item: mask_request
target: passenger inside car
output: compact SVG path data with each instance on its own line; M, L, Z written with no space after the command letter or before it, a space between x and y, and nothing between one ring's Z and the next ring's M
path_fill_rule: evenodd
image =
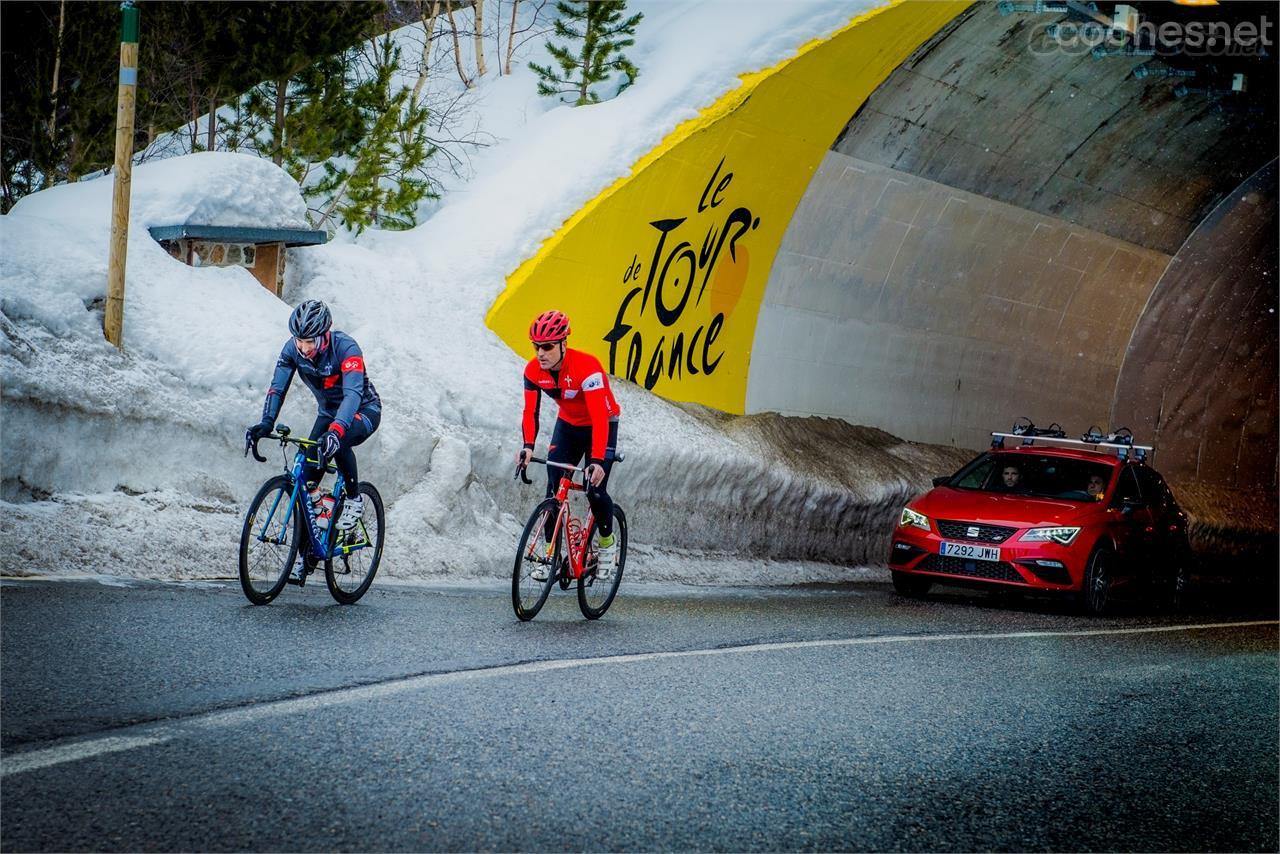
M1086 491L1088 483L1095 479L1102 484L1101 492L1105 493L1111 478L1111 466L1090 460L1053 455L1018 453L984 454L959 472L946 484L952 488L1008 494L1013 493L1022 497L1093 501L1097 500L1096 494Z
M1086 487L1086 491L1089 496L1095 500L1101 500L1106 490L1106 480L1099 474L1091 474Z

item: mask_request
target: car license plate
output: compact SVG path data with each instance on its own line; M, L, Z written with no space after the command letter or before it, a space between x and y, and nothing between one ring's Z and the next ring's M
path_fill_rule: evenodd
M984 561L1000 561L1000 548L962 543L943 541L940 545L940 555L951 556Z

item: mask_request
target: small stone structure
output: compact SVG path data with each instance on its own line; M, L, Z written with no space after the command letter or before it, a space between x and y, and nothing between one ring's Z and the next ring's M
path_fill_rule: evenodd
M239 266L247 268L262 285L279 298L282 292L285 264L285 248L324 244L328 235L322 230L312 230L185 224L172 226L157 226L149 229L150 234L172 257L194 267L217 266Z

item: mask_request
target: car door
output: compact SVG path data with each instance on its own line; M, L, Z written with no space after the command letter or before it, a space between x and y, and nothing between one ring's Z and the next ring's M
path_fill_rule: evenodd
M1164 562L1174 559L1185 546L1185 519L1160 475L1152 469L1143 466L1136 469L1137 479L1144 501L1149 505L1152 517L1152 527L1150 549L1154 559Z
M1112 522L1113 535L1117 545L1121 565L1125 574L1145 576L1151 572L1153 536L1155 532L1153 511L1149 503L1144 497L1133 466L1127 465L1122 468L1114 495L1108 511Z

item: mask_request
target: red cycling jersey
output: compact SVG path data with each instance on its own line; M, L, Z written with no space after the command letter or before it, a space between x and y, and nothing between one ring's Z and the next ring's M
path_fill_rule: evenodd
M545 393L558 401L560 419L576 427L592 426L591 457L592 461L603 461L608 441L609 423L620 415L620 408L612 394L607 375L598 359L587 352L566 348L559 370L549 371L541 368L536 358L530 360L524 371L524 406L522 428L525 447L532 448L538 431L541 393Z

